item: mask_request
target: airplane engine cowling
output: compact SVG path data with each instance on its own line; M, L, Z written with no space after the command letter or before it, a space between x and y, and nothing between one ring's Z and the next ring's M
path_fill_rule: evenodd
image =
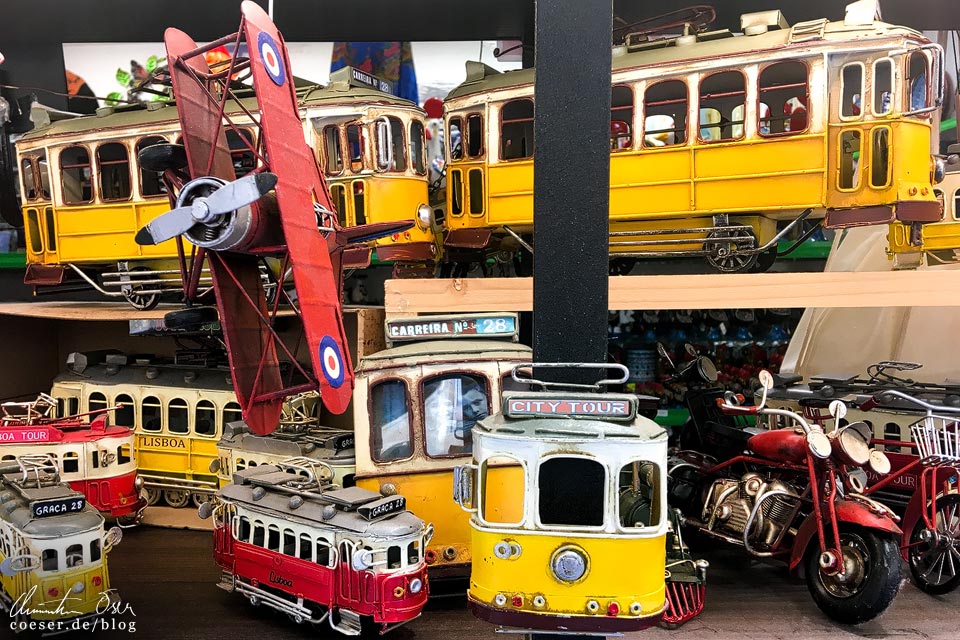
M250 251L260 247L278 246L283 244L282 226L279 217L274 195L269 194L253 205L241 206L208 222L199 222L191 227L184 235L187 240L197 246L216 251L232 251L239 252ZM190 206L197 198L206 197L227 183L222 179L214 177L206 177L193 180L182 189L177 201L179 207Z

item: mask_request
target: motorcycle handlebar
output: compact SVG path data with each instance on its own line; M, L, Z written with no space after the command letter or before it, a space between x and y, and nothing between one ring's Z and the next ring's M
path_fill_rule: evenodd
M814 430L807 421L800 415L792 411L784 409L777 409L765 407L761 405L757 406L740 406L728 403L719 398L716 401L719 408L725 413L731 415L754 415L758 414L771 415L779 415L790 418L796 422L802 429L807 434Z
M899 398L924 409L929 413L960 413L960 407L949 407L930 403L900 391L891 389L875 394L859 406L862 411L868 411L873 409L883 403L885 397L893 396Z

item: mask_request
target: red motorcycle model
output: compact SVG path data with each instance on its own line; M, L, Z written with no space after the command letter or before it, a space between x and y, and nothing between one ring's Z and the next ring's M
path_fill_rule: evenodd
M884 453L871 448L871 430L863 423L851 423L826 435L818 424L810 424L800 415L789 410L766 408L766 391L773 386L773 377L765 371L759 376L763 387L759 406L741 406L742 397L729 394L716 402L727 415L760 416L769 428L747 438L747 452L719 462L704 453L679 451L669 470L671 505L681 507L684 527L746 549L751 556L783 560L791 570L804 576L814 602L827 616L841 623L858 624L875 618L889 606L898 590L901 579L898 518L890 509L864 495L868 469L883 476L891 467Z

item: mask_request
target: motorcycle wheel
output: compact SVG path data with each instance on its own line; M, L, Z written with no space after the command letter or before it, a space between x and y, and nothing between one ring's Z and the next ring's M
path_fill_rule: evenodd
M824 575L819 566L819 547L815 542L807 554L806 577L808 588L815 603L829 618L844 624L859 624L877 617L890 605L898 591L901 579L901 565L898 540L890 535L884 535L869 529L849 525L840 527L841 550L843 554L846 578Z
M911 534L908 563L913 580L919 589L931 595L940 595L953 591L960 583L960 550L956 549L960 541L960 494L952 493L937 498L936 525L937 532L947 538L941 544L925 542L920 537L927 527L922 517L916 524Z

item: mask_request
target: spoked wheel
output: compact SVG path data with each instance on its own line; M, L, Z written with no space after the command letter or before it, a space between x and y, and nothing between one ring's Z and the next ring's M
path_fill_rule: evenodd
M808 588L817 606L831 619L844 624L859 624L875 618L887 608L896 596L901 578L901 565L897 540L889 535L882 535L872 530L859 527L843 527L840 532L841 549L843 557L843 570L835 575L827 575L821 569L819 563L820 552L815 543L808 554L806 577Z
M745 228L731 228L711 232L704 242L703 248L707 252L706 259L710 265L720 272L742 272L750 270L757 263L757 254L747 254L737 248L745 245L754 248L747 243L734 241L733 238L755 238L752 230Z
M148 488L145 491L146 497L146 501L148 506L154 506L158 504L162 496L162 491L158 489Z
M192 493L190 497L192 502L194 506L199 508L203 504L212 501L212 494L204 493Z
M149 285L131 284L126 288L122 288L121 293L126 301L137 310L145 311L150 310L156 307L160 300L160 293L141 293L148 287L155 287L160 285ZM148 267L135 267L130 271L149 271Z
M922 517L916 524L911 535L908 562L913 581L922 591L934 595L940 595L955 590L960 583L960 541L960 494L952 493L937 498L935 529L928 531Z
M163 491L163 496L168 505L175 508L180 508L184 507L188 504L190 497L190 493L185 490L169 489Z

